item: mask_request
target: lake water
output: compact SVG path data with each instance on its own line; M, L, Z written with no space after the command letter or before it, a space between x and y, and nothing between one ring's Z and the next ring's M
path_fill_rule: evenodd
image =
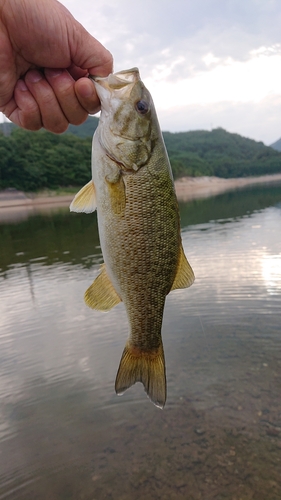
M196 282L190 289L173 291L167 298L163 326L168 388L167 404L162 412L147 399L141 384L136 384L121 397L114 395L114 380L128 332L126 315L122 303L106 314L88 309L83 303L83 293L93 280L102 261L95 215L70 214L66 208L21 220L22 214L13 214L14 220L0 224L0 499L43 500L168 500L172 499L199 500L281 500L281 185L277 184L231 192L215 197L181 204L182 234L185 251L196 275Z

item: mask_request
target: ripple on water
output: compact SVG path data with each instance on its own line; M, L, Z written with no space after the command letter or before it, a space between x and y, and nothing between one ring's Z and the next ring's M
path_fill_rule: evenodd
M226 204L226 218L209 213L210 223L206 220L185 228L182 241L196 276L195 284L188 290L178 290L168 295L163 324L163 334L167 369L168 397L165 411L160 411L149 402L140 383L119 398L114 394L114 380L128 332L126 315L122 303L106 314L88 309L83 303L83 294L98 272L100 253L95 254L96 241L84 251L74 233L70 242L69 230L70 222L54 220L60 229L59 233L48 224L50 252L45 252L46 244L34 249L30 258L23 236L21 249L19 236L13 244L16 249L0 263L0 402L0 499L56 500L67 499L119 498L123 500L201 498L252 498L259 493L257 500L281 498L280 465L280 416L281 358L280 313L281 309L280 268L280 210L269 208L231 218ZM200 218L198 211L206 202L200 202L191 216Z

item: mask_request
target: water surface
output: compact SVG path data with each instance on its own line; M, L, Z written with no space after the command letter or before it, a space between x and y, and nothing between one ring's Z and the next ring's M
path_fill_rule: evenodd
M280 185L260 186L181 204L183 246L196 275L196 282L190 289L173 291L167 298L163 326L168 388L167 404L163 411L154 407L146 397L141 385L137 384L120 397L114 394L114 380L128 332L126 315L122 303L106 314L88 309L83 303L83 293L97 275L101 258L95 215L70 214L65 210L31 216L23 220L9 219L0 226L0 499L53 500L148 499L180 499L279 500L281 495L281 189Z

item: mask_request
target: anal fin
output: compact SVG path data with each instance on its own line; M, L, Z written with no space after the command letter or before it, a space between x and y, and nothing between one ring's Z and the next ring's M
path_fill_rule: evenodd
M75 196L70 206L70 211L81 213L81 212L88 213L94 212L96 209L96 196L95 187L93 181L91 180L82 188L80 190Z
M92 284L86 291L84 296L85 302L90 308L106 312L121 302L121 299L117 293L110 279L107 274L105 265L103 264L101 268L100 274L96 278Z
M179 257L176 275L172 286L171 291L177 289L185 288L190 287L193 283L195 279L195 277L192 269L185 256L183 248L181 243L181 245Z

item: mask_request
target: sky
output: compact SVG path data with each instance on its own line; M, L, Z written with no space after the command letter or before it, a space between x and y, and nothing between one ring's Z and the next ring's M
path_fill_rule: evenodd
M139 2L131 0L63 0L61 1L84 27L111 51L115 60L114 69L118 71L138 66L142 79L153 96L162 130L175 132L202 129L209 130L219 127L268 144L273 143L281 137L281 0L143 0Z

